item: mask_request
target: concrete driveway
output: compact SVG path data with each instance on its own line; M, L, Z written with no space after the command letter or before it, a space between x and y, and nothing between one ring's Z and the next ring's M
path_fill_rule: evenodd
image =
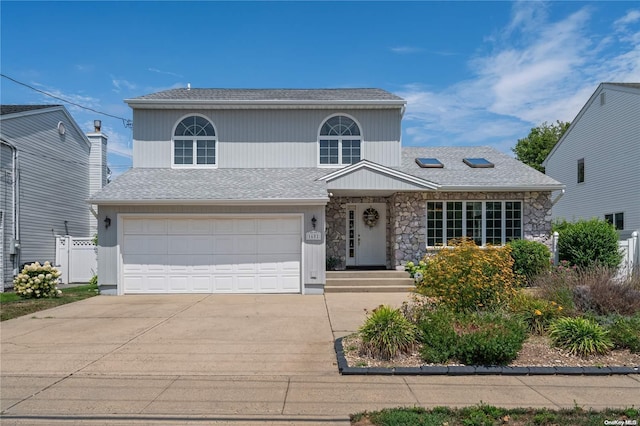
M324 296L280 295L209 295L101 296L1 323L0 404L2 424L102 423L185 424L192 422L235 424L348 424L348 414L359 411L398 406L472 405L480 402L507 407L573 407L575 403L590 409L636 405L640 394L640 379L633 376L590 377L426 377L340 376L337 371L333 339L356 330L365 317L365 308L371 309L383 303L399 306L407 294L358 294L328 294Z

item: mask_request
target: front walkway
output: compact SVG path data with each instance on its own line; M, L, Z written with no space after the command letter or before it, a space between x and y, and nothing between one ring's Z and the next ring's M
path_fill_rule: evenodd
M101 296L1 323L0 405L3 424L101 423L132 424L220 423L231 424L348 424L349 413L386 407L422 405L428 407L440 405L459 406L483 403L505 407L572 407L576 404L585 408L626 407L637 403L640 392L639 376L530 376L516 377L494 376L428 377L340 376L337 371L332 339L355 331L365 317L364 308L371 309L382 303L399 305L406 296L399 294L335 294L322 296L279 295Z

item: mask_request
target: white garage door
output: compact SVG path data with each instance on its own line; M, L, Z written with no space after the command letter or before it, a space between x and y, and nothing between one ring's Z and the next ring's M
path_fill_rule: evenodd
M301 289L301 221L299 217L257 217L227 218L223 217L187 218L148 218L127 218L123 219L122 262L122 281L124 293L299 293Z

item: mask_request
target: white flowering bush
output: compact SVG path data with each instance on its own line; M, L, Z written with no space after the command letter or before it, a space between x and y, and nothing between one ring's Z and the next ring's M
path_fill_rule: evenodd
M21 273L14 278L14 291L23 298L39 298L56 297L62 294L62 291L57 288L61 272L47 261L42 265L38 262L33 263L24 267Z

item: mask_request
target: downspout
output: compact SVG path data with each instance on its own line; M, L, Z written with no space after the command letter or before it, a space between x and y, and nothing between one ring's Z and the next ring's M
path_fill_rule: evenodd
M552 206L554 206L562 197L565 193L565 189L562 189L558 195L553 201L552 199Z

